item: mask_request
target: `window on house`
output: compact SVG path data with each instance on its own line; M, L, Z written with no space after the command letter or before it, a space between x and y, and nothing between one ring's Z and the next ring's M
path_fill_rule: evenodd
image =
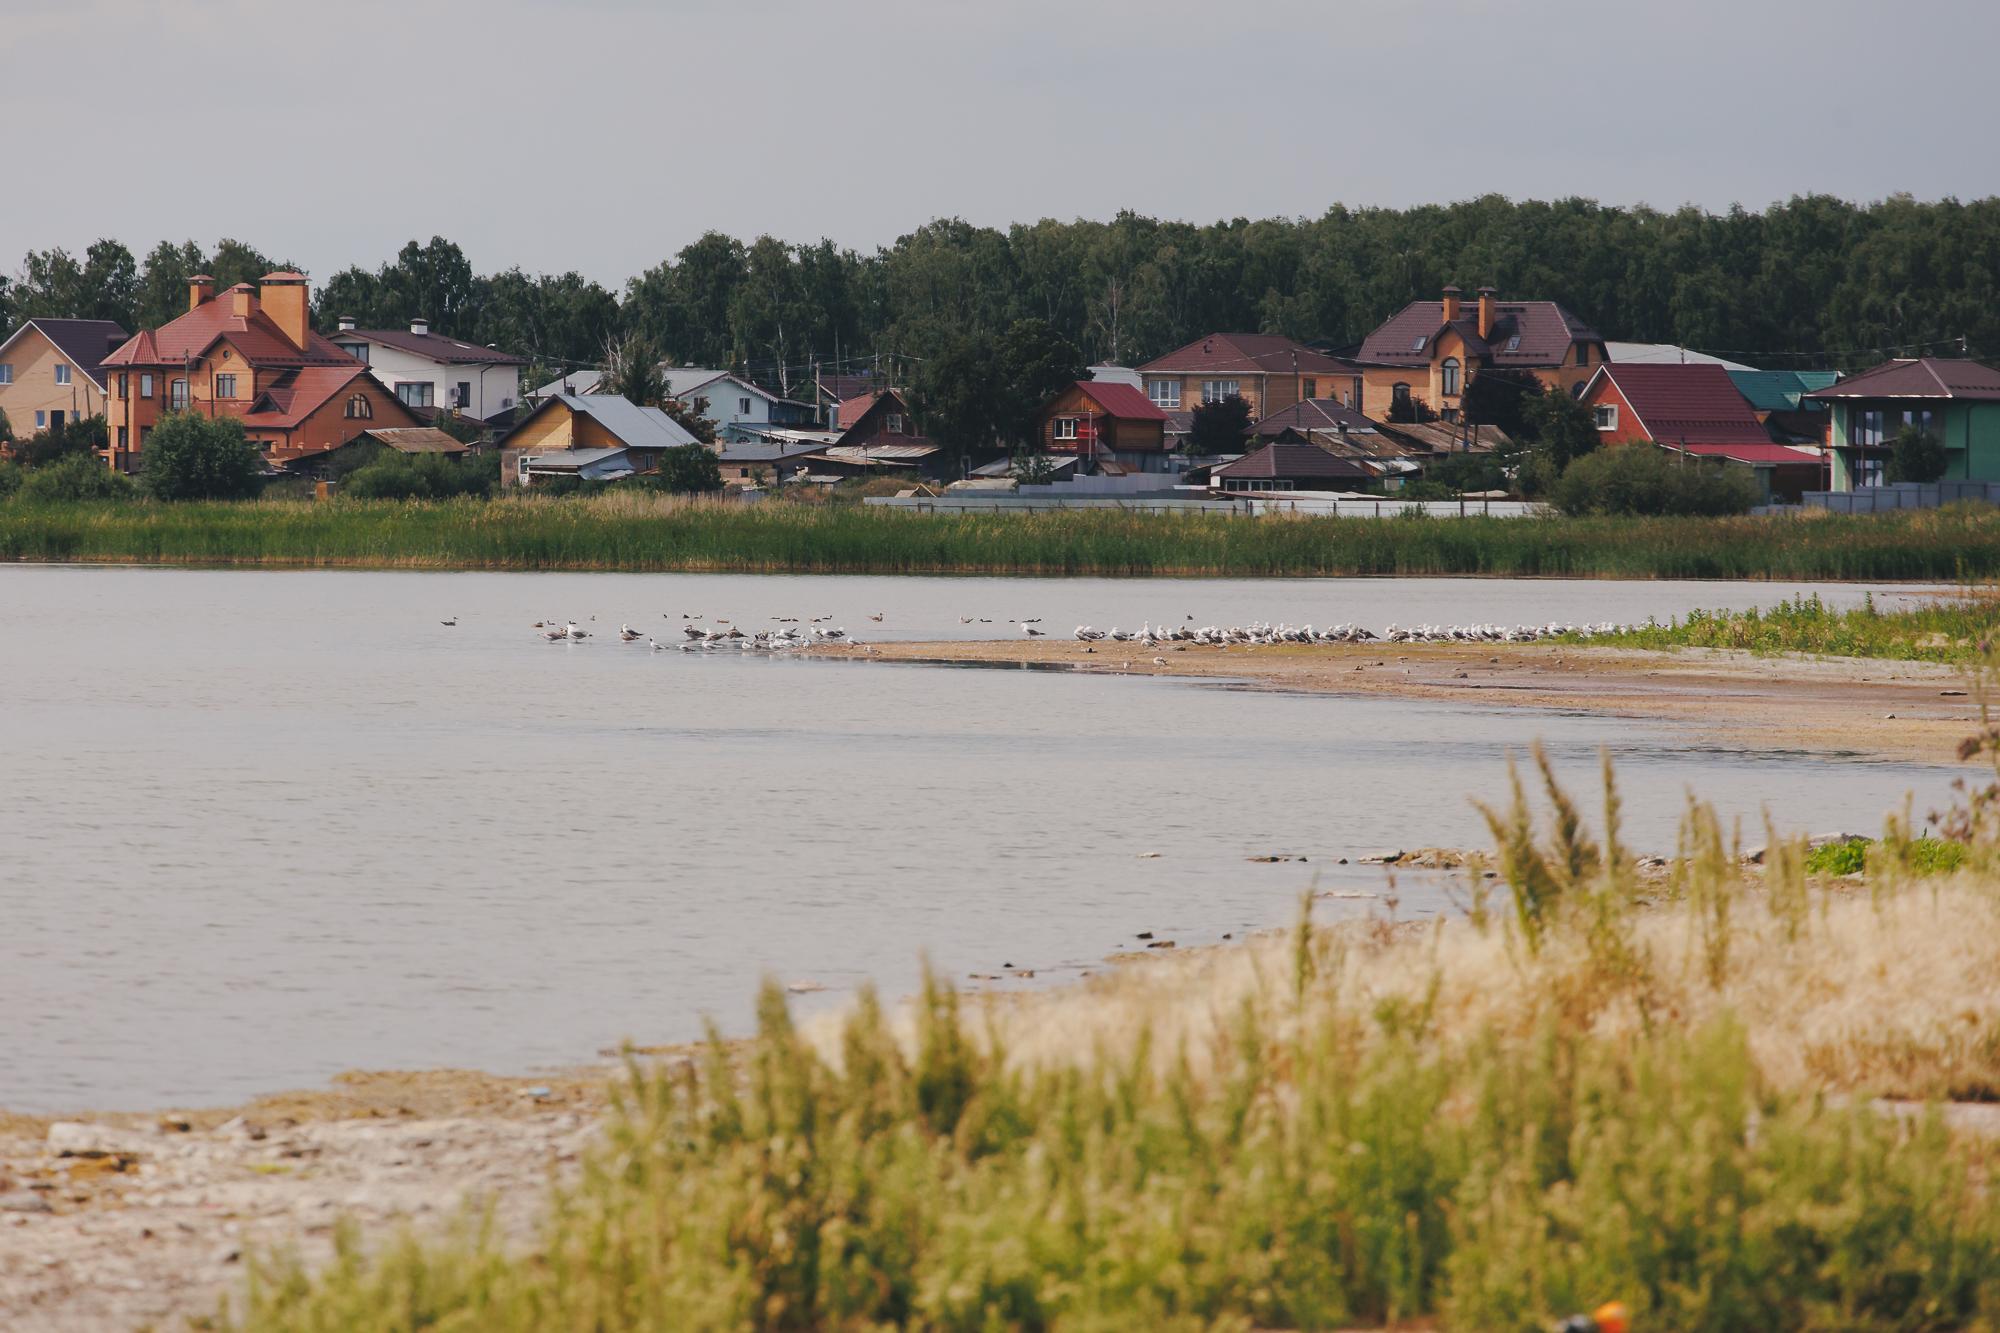
M1302 380L1301 394L1304 399L1310 400L1318 398L1318 387L1316 379L1308 377Z
M1460 391L1461 363L1456 357L1450 357L1443 362L1441 372L1441 393L1446 396L1457 396Z
M124 426L117 427L117 446L119 450L123 451L128 448L128 427Z
M1503 349L1507 352L1518 352L1521 342L1521 336L1517 334L1509 337Z
M140 377L140 398L150 400L154 395L154 376L149 373L142 373Z
M895 435L904 433L904 415L892 412L885 414L884 425L885 433Z
M1079 419L1075 417L1056 417L1053 422L1053 439L1073 441L1078 438Z
M1883 484L1885 472L1885 460L1880 456L1860 456L1855 459L1853 466L1853 478L1855 486L1879 486Z
M1411 352L1422 352L1428 344L1428 335L1419 335L1412 340Z
M215 377L215 397L223 399L234 399L236 395L236 376L232 374L220 374Z
M1448 423L1457 423L1460 419L1460 408L1448 407L1441 410L1439 414L1440 419Z
M364 394L356 393L347 400L345 407L345 416L350 419L372 419L372 405Z
M1203 401L1208 402L1215 402L1239 395L1239 381L1233 380L1208 380L1203 382Z
M456 386L455 406L461 409L469 409L471 404L472 390L471 382L461 381Z
M407 406L428 408L434 406L434 385L430 382L399 382L394 389L399 400Z
M1593 408L1594 426L1601 431L1612 431L1618 428L1618 410L1616 404L1600 404Z
M1934 411L1928 408L1911 410L1905 414L1907 423L1911 427L1921 432L1936 435L1936 419Z
M1148 397L1154 405L1164 410L1176 410L1180 408L1182 399L1182 387L1179 379L1162 379L1154 378L1147 382Z
M750 414L751 408L751 400L747 397L740 397L738 401L738 407L737 411L739 416L746 417Z
M13 366L9 363L0 363L0 385L12 384L13 380Z
M122 400L129 397L129 375L121 373L117 378L118 397Z
M1854 414L1850 433L1849 444L1862 447L1880 447L1885 441L1885 412L1880 409L1863 409Z
M1580 367L1588 365L1590 352L1589 344L1579 343L1576 350L1576 364Z
M366 343L339 343L338 346L345 352L364 365L370 364L370 345Z
M38 429L44 429L47 425L47 414L46 410L37 410L35 413L35 424Z
M169 409L173 411L185 411L189 403L188 381L182 377L171 380L169 391Z
M59 386L72 384L71 367L63 363L57 363L54 367L55 383Z

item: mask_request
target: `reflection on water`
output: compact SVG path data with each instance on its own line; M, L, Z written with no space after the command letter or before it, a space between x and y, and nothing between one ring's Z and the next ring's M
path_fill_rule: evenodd
M871 976L892 994L911 988L926 952L944 974L1085 966L1147 929L1189 944L1287 920L1302 888L1379 888L1382 870L1334 863L1375 849L1482 842L1469 797L1503 795L1506 759L1538 735L1578 787L1593 786L1601 745L1618 757L1632 844L1667 850L1688 787L1755 827L1764 806L1788 827L1872 829L1906 791L1935 804L1947 789L1943 770L1689 747L1667 726L1480 707L1258 692L1159 679L651 653L606 637L546 645L529 625L547 616L673 625L691 611L761 628L764 616L829 614L871 637L967 636L978 618L1042 614L1051 627L1193 614L1204 620L1628 619L1789 595L1784 586L1411 581L1186 582L231 572L0 568L0 601L17 631L0 640L9 703L0 771L9 844L0 898L0 1106L32 1110L233 1100L358 1067L462 1065L509 1071L580 1059L627 1036L646 1043L695 1036L703 1013L743 1030L760 974L847 988ZM1440 909L1437 886L1404 877L1404 912ZM1308 857L1306 864L1248 862L1274 851Z

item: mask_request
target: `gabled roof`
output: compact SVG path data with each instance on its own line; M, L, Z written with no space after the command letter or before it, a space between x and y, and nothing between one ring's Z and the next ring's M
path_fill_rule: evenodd
M1670 449L1696 456L1719 457L1756 466L1788 465L1801 466L1818 466L1822 464L1822 457L1814 451L1775 443L1765 443L1664 445Z
M1496 301L1495 322L1485 339L1478 334L1477 301L1462 303L1460 316L1448 326L1464 340L1469 353L1500 367L1556 367L1566 361L1575 342L1601 342L1598 334L1577 317L1553 301ZM1438 336L1445 331L1442 300L1414 301L1377 328L1363 341L1357 359L1375 365L1429 365ZM1517 336L1519 344L1509 347Z
M822 395L837 403L844 403L853 399L865 396L881 386L880 380L870 373L824 373L817 378L816 387Z
M593 394L600 392L603 374L599 369L583 369L567 373L558 379L535 389L532 395L537 398L548 398L562 393Z
M116 322L100 320L33 318L25 321L0 344L0 354L31 329L39 331L73 367L81 371L100 389L107 388L102 367L109 354L130 337Z
M1268 334L1216 333L1195 341L1140 366L1139 373L1167 373L1198 374L1211 372L1245 374L1322 374L1351 372L1351 368L1319 351L1285 336Z
M1211 478L1262 479L1297 478L1339 480L1372 480L1378 474L1364 463L1338 456L1314 444L1286 442L1274 442L1236 460L1211 469Z
M350 363L346 366L307 366L285 372L257 395L245 409L227 402L217 402L217 409L238 418L247 429L293 429L368 372L350 358L343 358Z
M878 399L892 391L882 390L866 392L853 398L843 400L839 403L834 416L834 424L844 430L851 428L873 407Z
M512 354L435 333L416 334L406 329L338 330L332 337L379 344L448 365L527 365L527 359Z
M1940 398L1982 401L2000 401L2000 372L1974 361L1926 357L1892 360L1805 396L1812 399L1827 400L1886 398Z
M394 427L390 428L373 428L363 431L361 435L400 453L413 454L435 453L440 454L461 454L469 451L470 446L440 429L433 427Z
M254 368L315 365L350 367L360 364L322 335L308 330L306 348L295 348L261 307L241 316L234 313L233 288L154 330L143 330L104 359L105 366L175 366L202 355L222 339L228 339Z
M620 395L563 393L547 398L515 426L502 443L544 413L561 408L589 417L629 448L656 449L674 448L699 443L690 433L660 408L641 408Z
M1630 364L1606 363L1597 370L1581 395L1586 401L1603 381L1615 387L1648 437L1661 444L1770 445L1770 436L1736 386L1728 370L1715 364L1644 363Z
M1831 371L1755 370L1731 369L1729 373L1737 389L1755 410L1769 412L1814 411L1814 405L1801 403L1802 396L1831 386L1839 381L1839 373Z
M1116 419L1166 422L1167 413L1150 401L1144 393L1130 384L1112 381L1076 381L1073 387L1101 409L1106 416Z
M1273 413L1258 421L1251 430L1258 436L1276 436L1289 429L1305 432L1335 430L1373 433L1377 426L1373 420L1335 400L1308 399Z
M1613 340L1605 342L1606 358L1615 363L1698 363L1718 364L1732 370L1752 371L1752 367L1675 344L1630 342Z
M746 441L722 442L719 446L719 461L725 463L749 464L782 462L792 459L816 455L824 448L823 444L809 444L781 441L752 440Z
M773 403L788 401L776 393L727 371L705 371L677 368L669 373L669 394L684 401L689 395L702 393L721 382L726 382L745 392ZM696 375L707 376L702 379L692 379Z

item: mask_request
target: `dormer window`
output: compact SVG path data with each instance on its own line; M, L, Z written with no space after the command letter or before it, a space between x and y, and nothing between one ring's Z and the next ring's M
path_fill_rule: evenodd
M1419 335L1412 340L1411 352L1419 353L1425 350L1429 340L1427 335Z

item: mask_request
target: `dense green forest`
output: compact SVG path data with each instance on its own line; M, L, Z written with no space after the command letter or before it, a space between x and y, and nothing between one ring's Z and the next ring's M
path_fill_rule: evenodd
M529 354L545 369L596 362L611 337L639 332L680 362L734 366L781 388L824 368L863 368L879 359L900 371L967 336L998 334L1019 318L1041 318L1092 358L1136 363L1210 330L1264 330L1345 345L1409 300L1433 296L1445 282L1562 302L1611 338L1671 341L1772 366L1856 368L1895 352L2000 354L2000 199L1853 203L1826 196L1799 197L1759 212L1607 207L1585 199L1518 202L1495 197L1405 210L1333 208L1319 218L1182 224L1125 213L1108 222L1045 220L998 230L938 219L866 255L825 240L806 245L709 233L615 291L578 274L475 273L458 246L443 238L411 243L378 269L347 268L316 286L314 315L323 328L345 313L370 326L393 326L421 314L439 331ZM205 269L225 285L289 265L242 242L159 244L139 259L119 241L99 240L79 256L59 248L29 253L13 281L0 279L0 323L37 315L111 318L131 327L154 325L184 310L186 278Z

